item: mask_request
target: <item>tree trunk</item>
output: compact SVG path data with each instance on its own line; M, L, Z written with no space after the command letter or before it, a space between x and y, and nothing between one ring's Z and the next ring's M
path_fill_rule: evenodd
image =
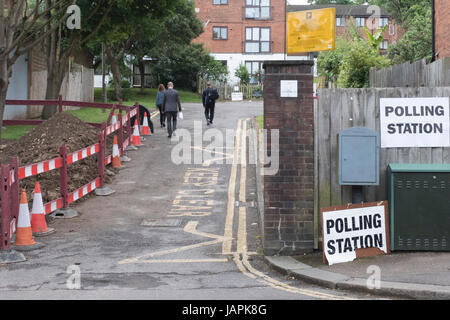
M2 58L0 58L0 142L1 140L1 134L3 126L3 119L5 108L5 103L7 91L9 83L9 78L7 60Z
M139 61L139 65L138 65L140 73L140 78L141 84L140 93L143 94L145 93L145 64L143 60L142 59Z
M121 74L119 64L119 60L114 58L112 59L110 59L111 69L113 75L114 83L114 87L116 99L120 99L122 96L121 89Z
M61 60L53 62L54 66L52 72L48 71L47 79L46 100L58 100L62 84L65 76L68 72L69 67L68 63L68 59L62 57ZM44 120L48 119L52 116L57 112L57 106L45 106L42 113L42 117Z

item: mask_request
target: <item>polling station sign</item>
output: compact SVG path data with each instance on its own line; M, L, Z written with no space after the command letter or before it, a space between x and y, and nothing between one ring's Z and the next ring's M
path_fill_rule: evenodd
M333 264L352 261L357 258L390 253L389 243L388 210L387 200L383 202L356 204L350 204L346 206L341 206L325 208L321 208L322 223L323 257L324 263Z
M384 98L380 99L380 116L381 148L408 147L446 147L450 146L450 124L449 101L448 97L437 97L433 98Z

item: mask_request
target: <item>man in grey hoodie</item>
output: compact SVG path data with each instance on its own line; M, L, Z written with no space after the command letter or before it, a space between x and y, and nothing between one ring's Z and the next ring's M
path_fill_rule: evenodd
M173 83L169 81L168 85L168 89L164 93L162 108L167 120L168 137L171 138L173 133L176 129L178 111L182 111L179 95L177 91L173 89Z

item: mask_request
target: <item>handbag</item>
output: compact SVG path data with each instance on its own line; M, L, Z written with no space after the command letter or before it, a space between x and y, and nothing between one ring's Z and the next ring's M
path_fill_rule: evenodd
M180 110L180 112L178 112L178 116L181 121L183 118L183 114Z

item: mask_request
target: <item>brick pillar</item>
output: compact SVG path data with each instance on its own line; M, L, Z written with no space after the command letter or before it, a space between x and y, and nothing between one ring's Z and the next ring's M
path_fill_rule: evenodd
M314 246L314 147L313 75L312 71L313 61L266 61L263 66L265 71L264 90L264 125L267 130L267 153L270 153L270 130L279 129L279 169L277 174L272 176L264 175L264 255L296 255L312 251ZM281 97L281 80L297 81L297 97Z

